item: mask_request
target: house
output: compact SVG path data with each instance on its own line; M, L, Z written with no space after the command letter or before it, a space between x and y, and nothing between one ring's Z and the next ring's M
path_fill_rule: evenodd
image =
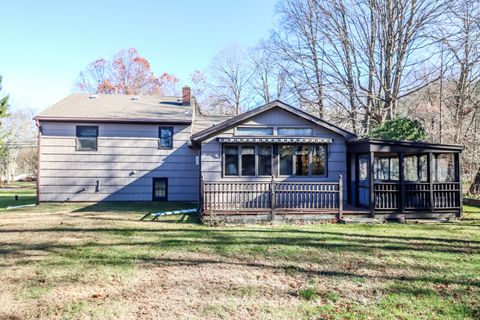
M235 117L206 116L199 113L189 88L185 87L180 97L72 94L35 117L39 131L39 159L38 202L91 201L182 201L200 203L203 219L246 219L265 220L300 219L307 220L332 219L348 215L385 218L406 217L458 217L462 216L461 197L461 146L359 139L352 133L279 101L274 101Z

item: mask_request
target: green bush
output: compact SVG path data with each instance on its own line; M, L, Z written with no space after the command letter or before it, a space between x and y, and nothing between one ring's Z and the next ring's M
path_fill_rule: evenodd
M368 138L374 138L391 140L412 141L425 141L427 137L426 133L423 127L419 121L406 118L402 117L398 117L391 120L385 122L372 129L366 136Z

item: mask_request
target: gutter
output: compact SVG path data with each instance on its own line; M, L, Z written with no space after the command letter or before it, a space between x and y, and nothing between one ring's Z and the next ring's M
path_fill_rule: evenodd
M159 118L160 119L152 119L140 118L136 119L118 118L103 118L81 117L55 117L41 116L37 116L32 119L38 122L38 121L61 122L73 122L96 123L126 123L149 124L190 124L193 122L190 120L167 120Z

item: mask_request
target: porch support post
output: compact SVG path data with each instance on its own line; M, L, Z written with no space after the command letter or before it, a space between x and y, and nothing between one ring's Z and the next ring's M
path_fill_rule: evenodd
M399 167L400 193L400 211L403 213L405 210L405 198L406 194L405 190L404 171L405 167L404 166L404 153L400 151L399 156Z
M459 183L459 212L457 216L457 217L462 218L463 216L463 187L462 170L461 153L455 153L454 155L454 159L456 163L457 174Z
M272 175L270 187L270 196L271 214L271 221L275 221L276 217L275 211L276 205L275 185L275 179L273 175Z
M428 152L428 164L429 182L430 206L430 210L433 214L434 208L434 200L433 183L435 175L435 173L434 156L432 152Z
M374 180L374 152L370 151L370 168L369 172L370 196L370 217L373 218L375 217L375 199Z
M342 219L343 215L343 179L342 175L339 175L338 188L338 198L339 206L338 217L337 217L339 220Z
M359 193L360 195L359 188L359 158L358 154L355 154L354 160L355 162L354 169L355 167L355 173L354 194L354 201L353 205L356 207L360 206L359 205Z
M203 174L201 174L200 177L200 187L199 212L202 216L205 211L205 183Z

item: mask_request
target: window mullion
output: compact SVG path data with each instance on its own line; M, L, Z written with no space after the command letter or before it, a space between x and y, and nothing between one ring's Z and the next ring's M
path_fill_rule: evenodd
M238 176L242 176L242 160L241 162L242 158L241 151L242 151L240 145L237 145L238 155L237 154L238 162Z
M308 145L308 176L312 176L312 151L314 147L315 146L310 145L309 147Z
M255 176L258 176L258 146L255 146L254 151L255 155L254 153L255 165L254 163L255 169Z
M297 159L296 154L297 150L296 152L296 146L294 145L292 145L292 175L295 176L296 174L295 169L296 171L296 163Z

